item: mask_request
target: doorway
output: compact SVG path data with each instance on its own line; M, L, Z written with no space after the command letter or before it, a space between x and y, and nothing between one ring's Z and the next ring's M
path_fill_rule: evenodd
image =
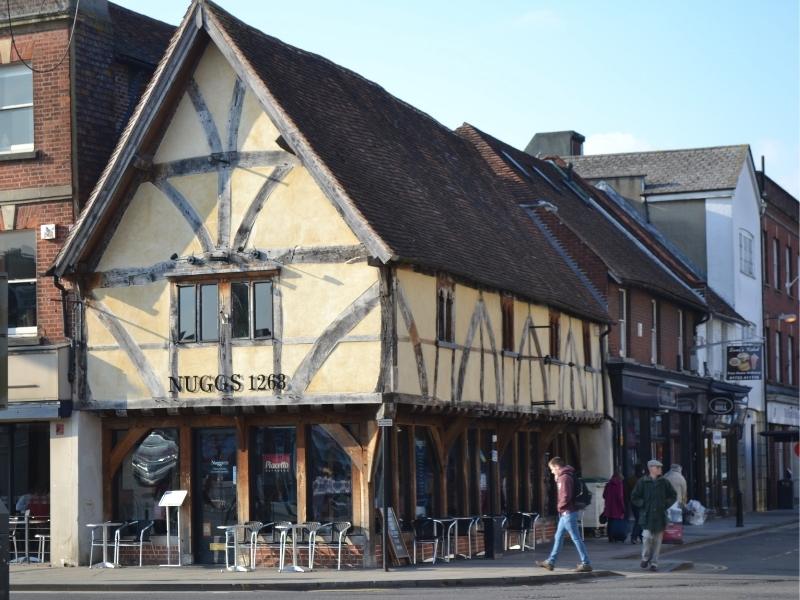
M237 447L235 430L231 428L211 428L194 430L193 514L194 546L195 563L208 564L220 564L225 562L225 533L219 526L236 524L238 520L236 484L237 471L236 460Z

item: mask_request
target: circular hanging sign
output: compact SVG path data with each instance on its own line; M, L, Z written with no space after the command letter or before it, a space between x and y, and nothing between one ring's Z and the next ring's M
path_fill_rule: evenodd
M731 414L734 410L734 402L730 399L726 397L717 397L710 400L708 404L709 411L718 415L726 415Z

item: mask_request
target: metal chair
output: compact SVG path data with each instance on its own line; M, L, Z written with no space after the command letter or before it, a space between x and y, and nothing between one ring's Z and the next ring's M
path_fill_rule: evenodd
M249 558L252 558L251 531L247 524L238 524L225 529L225 560L226 570L230 568L229 557L229 550L234 550L234 565L238 565L236 553L237 549L240 555L246 549Z
M114 536L114 564L119 564L119 551L121 547L131 547L139 549L139 566L143 566L143 547L145 543L149 544L154 557L156 556L155 549L150 537L151 531L154 525L154 521L135 521L127 522L116 530Z
M342 545L347 533L353 525L345 520L340 522L333 522L322 525L309 534L309 570L313 570L313 565L316 549L316 545L321 542L325 545L332 546L337 545L337 570L341 570L341 559ZM329 531L329 536L326 541L324 534L325 530Z
M9 543L13 546L14 560L18 560L18 554L16 532L17 524L14 522L12 522L9 527Z
M475 536L477 540L477 528L480 517L472 517L468 519L464 518L458 519L452 532L453 536L457 540L454 540L454 555L458 555L457 538L466 535L468 542L468 549L465 558L472 559L472 541L473 531L475 531Z
M413 538L413 563L417 565L417 546L429 544L433 546L433 551L432 564L435 565L437 552L443 533L443 529L440 523L433 519L429 518L424 518L420 519L416 519L412 522ZM424 550L422 553L422 560L424 563Z
M535 533L536 522L539 517L538 513L532 513L516 512L511 514L507 517L504 535L505 537L505 550L509 550L508 539L509 532L517 533L519 540L519 548L523 553L527 547L535 550L536 538L536 531ZM532 530L533 536L533 546L527 546L528 532Z
M38 540L38 544L37 557L40 563L44 563L46 547L50 540L50 534L36 534L34 537Z

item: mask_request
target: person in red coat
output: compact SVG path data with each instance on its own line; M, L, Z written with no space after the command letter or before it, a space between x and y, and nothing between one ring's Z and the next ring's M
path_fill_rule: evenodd
M609 542L619 540L620 535L624 533L624 535L620 541L624 541L624 538L627 534L625 522L624 482L620 470L616 469L610 480L607 483L603 492L603 496L605 503L605 507L603 513L607 520L607 531Z

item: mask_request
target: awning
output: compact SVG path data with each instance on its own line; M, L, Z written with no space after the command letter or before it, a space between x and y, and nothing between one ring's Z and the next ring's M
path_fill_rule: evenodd
M784 431L772 431L760 432L760 435L771 439L776 442L796 442L800 441L800 430L794 429L796 430Z
M72 412L72 400L65 401L45 402L36 401L16 402L9 402L7 408L3 409L0 408L0 423L5 422L38 421L47 421L62 418L68 418Z

